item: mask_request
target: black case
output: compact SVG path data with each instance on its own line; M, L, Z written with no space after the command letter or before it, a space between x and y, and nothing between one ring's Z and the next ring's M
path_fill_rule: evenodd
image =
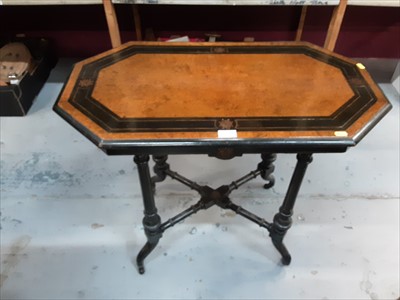
M30 108L37 95L40 91L49 76L51 70L55 65L57 60L52 49L50 41L46 39L36 38L15 38L11 40L0 40L0 47L1 47L10 42L19 42L25 44L29 50L35 62L36 66L32 74L28 73L23 78L17 85L0 86L0 116L25 116Z

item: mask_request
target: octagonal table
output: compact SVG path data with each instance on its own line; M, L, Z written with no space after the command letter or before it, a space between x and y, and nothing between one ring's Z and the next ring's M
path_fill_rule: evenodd
M143 221L147 242L137 256L139 272L144 273L143 259L154 249L165 230L198 211L215 205L231 210L267 229L275 246L282 256L282 264L289 264L292 258L283 243L283 239L292 222L293 207L308 164L312 161L313 152L344 152L349 146L355 146L390 109L391 105L362 65L342 56L308 43L289 42L283 43L167 43L131 42L76 64L54 107L55 111L105 152L111 155L133 155L138 168L145 211ZM214 188L200 185L171 170L166 155L177 154L205 154L222 159L229 159L247 153L261 153L261 161L252 172L229 184ZM231 191L259 176L266 180L265 189L274 186L273 170L276 153L297 153L297 162L283 203L271 223L232 202L229 197ZM155 184L168 176L199 192L201 200L174 217L162 223L154 201ZM155 161L154 176L150 176L148 164L150 154Z

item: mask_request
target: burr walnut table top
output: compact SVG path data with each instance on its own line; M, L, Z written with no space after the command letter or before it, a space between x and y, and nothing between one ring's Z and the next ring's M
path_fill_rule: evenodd
M347 147L355 145L390 109L391 105L363 67L349 59L308 43L287 42L283 43L168 43L130 42L117 48L80 62L76 64L54 108L59 114L107 153L114 154L163 153L211 153L213 148L232 147L243 153L272 149L284 152L313 151L345 151ZM224 137L225 130L230 130L231 138Z

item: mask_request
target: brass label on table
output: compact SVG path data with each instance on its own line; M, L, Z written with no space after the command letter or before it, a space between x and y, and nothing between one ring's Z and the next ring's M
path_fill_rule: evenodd
M334 134L335 136L340 137L347 137L348 135L349 134L345 131L335 131Z
M356 65L358 68L363 70L366 69L364 65L361 63L357 63Z

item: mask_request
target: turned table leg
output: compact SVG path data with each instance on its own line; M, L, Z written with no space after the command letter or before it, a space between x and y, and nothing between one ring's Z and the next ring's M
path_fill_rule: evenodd
M288 251L283 243L283 239L286 233L291 226L292 220L293 208L303 179L308 165L312 160L312 153L299 153L297 156L297 163L294 171L283 203L278 212L274 217L272 226L270 232L270 236L275 247L280 253L282 257L282 264L289 265L291 261L291 257Z
M161 218L157 213L157 209L155 204L151 178L148 165L149 157L148 155L136 155L134 158L134 162L137 164L144 205L144 214L143 223L144 229L147 239L146 243L139 253L137 257L137 264L139 273L142 274L145 272L144 265L144 259L153 251L162 235L162 231L160 227L161 223Z
M265 190L273 187L275 183L275 179L273 175L272 175L275 169L274 163L276 159L277 155L274 153L262 153L261 156L262 160L263 161L258 164L258 170L261 170L261 177L265 180L268 182L264 185Z
M168 157L167 155L163 155L161 156L153 156L153 159L155 163L153 170L155 174L152 178L151 176L151 181L153 193L155 193L156 189L156 183L164 181L167 175L165 171L169 170L169 165L167 162Z

